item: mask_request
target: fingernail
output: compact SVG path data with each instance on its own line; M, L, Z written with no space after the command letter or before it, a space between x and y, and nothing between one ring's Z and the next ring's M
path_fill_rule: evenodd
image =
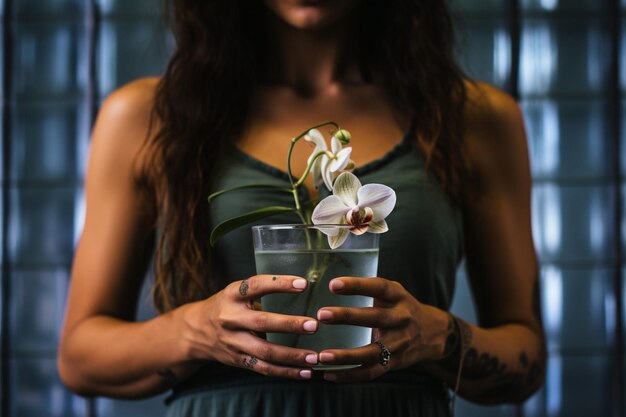
M333 317L333 315L331 311L325 310L319 310L317 316L318 314L318 320L322 321L331 320Z
M306 363L311 364L317 364L318 362L318 358L317 354L307 354L305 358Z
M343 289L345 286L345 284L340 280L332 280L329 286L331 291L334 291Z
M328 381L336 381L337 379L337 375L333 373L329 373L327 372L325 373L324 374L324 379Z
M317 329L317 325L318 327L317 321L313 320L309 320L311 321L306 321L303 325L304 330L310 332L315 332Z
M301 370L299 374L301 378L306 379L311 379L312 375L312 371L310 370Z
M294 288L298 289L302 289L306 288L307 284L307 281L304 279L295 279L292 284Z
M334 360L334 354L330 353L320 353L319 356L320 361L323 362L330 362Z

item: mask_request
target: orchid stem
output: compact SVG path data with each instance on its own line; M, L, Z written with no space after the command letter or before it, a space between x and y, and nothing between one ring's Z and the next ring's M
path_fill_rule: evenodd
M311 127L307 129L291 140L291 142L287 157L287 172L292 188L292 192L294 199L296 209L304 224L310 223L305 220L302 210L298 194L298 187L304 182L310 171L312 162L308 166L301 178L295 183L291 167L291 157L295 144L307 134L310 130L329 125L331 125L338 129L340 128L337 123L331 121L327 121ZM317 154L314 159L320 156Z
M292 194L294 199L296 210L297 213L301 220L302 220L303 224L307 224L302 209L298 194L298 188L294 186L292 190Z
M326 151L320 151L314 155L311 161L307 166L304 173L303 173L301 177L294 185L294 187L297 187L303 184L305 180L308 175L309 174L314 162L320 157L326 154Z
M303 224L311 224L311 220L307 220L307 215L302 208L298 194L298 189L304 182L309 174L313 164L320 157L327 152L321 151L315 154L299 179L295 182L291 167L291 156L296 143L306 135L310 130L329 125L333 126L339 131L338 123L328 121L314 126L307 129L291 140L291 144L287 156L287 172L292 188L292 192L297 213ZM313 264L307 273L306 279L311 283L306 292L306 315L313 314L310 310L313 293L317 289L317 284L325 270L320 268L319 263L319 254L313 251ZM310 230L305 229L305 237L308 250L314 250L310 234ZM295 346L300 346L300 335L297 335Z

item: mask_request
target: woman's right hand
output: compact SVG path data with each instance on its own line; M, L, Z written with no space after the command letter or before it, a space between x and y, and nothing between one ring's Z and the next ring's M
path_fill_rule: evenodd
M256 275L245 280L233 282L224 289L205 300L192 303L181 307L183 326L183 336L189 359L206 359L218 361L224 364L252 370L264 375L297 379L310 379L312 374L310 366L318 363L318 356L316 352L273 344L260 337L257 333L274 332L305 334L314 334L318 327L318 322L310 317L285 315L255 310L253 306L254 301L264 295L272 293L302 293L308 284L305 279L294 276L268 275Z

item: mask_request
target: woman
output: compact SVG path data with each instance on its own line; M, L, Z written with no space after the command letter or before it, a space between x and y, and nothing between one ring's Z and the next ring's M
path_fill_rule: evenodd
M494 88L465 80L453 62L449 14L443 0L372 2L353 0L266 0L258 2L174 0L172 6L177 47L164 78L135 81L112 94L103 105L95 127L86 184L87 214L83 235L75 256L66 319L59 354L59 370L65 383L80 394L135 398L152 395L174 387L169 415L447 415L447 386L472 401L491 403L524 401L542 383L545 358L539 306L537 263L530 232L530 179L523 122L514 100ZM336 293L372 295L375 309L324 308L313 318L268 314L251 308L254 299L272 292L301 293L308 283L300 277L255 275L248 230L235 231L212 250L207 244L210 227L236 211L274 203L276 195L235 196L209 208L206 198L212 191L259 178L284 185L284 161L290 138L308 126L333 119L352 132L356 172L363 182L382 182L396 190L399 205L388 219L390 230L382 239L378 279L343 277L331 281L330 290ZM258 333L277 330L313 334L320 322L357 324L375 328L375 343L357 349L316 352L269 344ZM454 287L454 271L464 254L481 325L477 327L447 313ZM153 301L162 314L147 322L133 322L138 293L155 245L157 271ZM316 374L310 368L315 364L363 364L360 368ZM310 149L299 145L291 158L295 171L303 172ZM293 218L272 218L272 222L294 222Z

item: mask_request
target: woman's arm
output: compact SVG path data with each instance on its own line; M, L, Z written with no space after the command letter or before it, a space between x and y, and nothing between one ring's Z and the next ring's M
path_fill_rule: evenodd
M165 390L174 382L190 375L206 360L214 360L234 366L245 367L264 374L301 379L310 377L309 365L318 361L315 352L274 346L254 335L253 331L290 331L309 335L316 330L317 322L304 317L280 316L251 309L252 300L268 292L302 292L307 280L283 276L276 277L260 276L248 278L245 291L239 281L206 300L188 304L148 321L135 322L135 310L143 278L154 247L156 209L152 192L141 179L142 165L147 163L141 149L149 131L150 115L156 80L143 80L126 86L107 99L100 112L93 134L86 184L87 213L82 237L75 254L64 326L59 349L58 366L62 380L73 390L84 395L103 395L121 397L143 397Z
M342 278L331 282L331 291L342 294L363 294L375 297L375 309L352 309L324 308L332 313L332 319L320 320L329 323L356 323L377 328L379 339L392 352L390 364L386 367L379 365L381 349L375 344L352 350L334 350L319 353L322 363L364 363L361 368L327 375L328 379L343 382L376 378L389 370L418 366L442 380L451 388L455 387L462 356L463 360L459 392L468 399L483 403L519 402L531 395L542 382L545 363L545 352L539 307L537 263L531 236L530 209L530 179L525 134L521 115L515 102L501 92L486 86L471 87L468 109L468 159L474 175L467 181L463 202L468 272L478 312L480 327L468 324L459 319L453 321L447 312L420 303L399 284L383 279Z
M166 388L166 381L158 377L154 370L184 361L181 340L176 337L177 329L175 314L169 314L144 323L132 323L141 285L154 245L155 208L148 189L139 180L139 171L142 163L141 150L148 131L150 110L155 80L141 80L113 93L104 103L97 120L92 137L88 170L85 185L87 211L83 233L75 254L64 326L59 351L58 364L61 377L69 387L83 394L149 394ZM145 346L142 353L131 358L126 352L137 346ZM125 369L114 365L121 362L125 363ZM166 339L163 335L174 335Z
M543 381L546 356L540 309L538 265L531 234L531 181L526 139L522 116L515 101L496 89L480 84L471 91L468 115L468 153L475 177L465 199L464 214L468 276L474 298L480 327L470 325L459 319L459 326L449 326L451 340L457 337L469 341L464 354L460 348L446 352L447 357L438 366L440 373L449 381L456 376L460 359L464 355L460 392L468 398L481 402L522 401L534 392Z

